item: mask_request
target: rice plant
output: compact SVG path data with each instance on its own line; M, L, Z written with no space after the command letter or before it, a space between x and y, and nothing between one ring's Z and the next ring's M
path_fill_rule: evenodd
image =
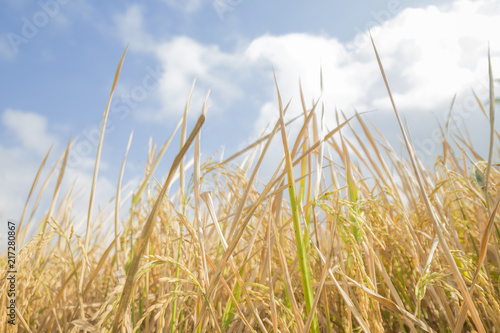
M307 105L301 89L302 115L287 121L288 104L284 104L277 84L278 120L268 133L230 157L201 159L200 146L203 142L203 125L208 109L206 101L195 124L188 124L191 92L179 125L160 149L150 145L145 175L131 195L124 195L121 185L127 153L120 169L113 215L92 217L104 130L99 142L84 234L76 234L71 212L72 192L59 194L71 142L39 190L36 201L44 194L49 179L56 178L56 189L43 220L37 221L23 212L17 237L22 244L17 260L17 326L7 325L7 331L48 332L368 332L500 332L500 230L496 219L500 198L500 171L493 163L499 152L494 146L500 137L494 127L495 103L491 65L489 70L490 88L489 114L477 98L478 115L482 112L491 124L489 156L483 159L463 132L442 136L442 151L431 168L420 161L394 99L378 53L372 45L398 122L408 158L401 157L362 113L349 117L318 102ZM274 172L265 182L257 177L273 141L281 143L284 154L279 164L264 166ZM3 257L0 285L3 305L7 300L7 263ZM123 64L125 53L119 64L103 120L104 129L111 99ZM42 161L27 201L34 195L50 151ZM169 170L156 170L164 155L175 157ZM324 117L325 112L335 112L338 124L329 129ZM177 152L169 145L180 127L181 145ZM0 319L8 321L7 307L1 306ZM195 159L192 172L184 162L186 157ZM127 217L120 220L120 207L127 206ZM122 148L128 152L133 136Z

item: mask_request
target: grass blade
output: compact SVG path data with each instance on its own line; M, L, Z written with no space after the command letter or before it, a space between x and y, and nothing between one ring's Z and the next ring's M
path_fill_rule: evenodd
M126 309L127 309L134 285L134 279L139 267L139 263L146 248L149 239L153 231L154 223L162 201L166 193L166 191L179 165L181 160L187 152L196 135L199 131L205 120L205 116L201 115L198 120L198 121L186 142L175 158L173 162L166 180L157 198L153 208L142 230L141 235L136 244L134 256L130 265L126 280L117 311L115 315L111 332L116 333L120 330Z
M298 256L301 272L303 289L306 305L307 314L311 313L314 297L312 289L312 281L311 270L306 249L307 246L304 242L304 238L300 222L299 203L297 202L297 198L295 190L295 179L293 173L293 166L288 144L285 125L283 116L284 116L283 108L281 98L275 76L275 81L277 90L279 106L282 139L285 152L286 167L288 178L288 182L290 201L292 211L293 221L297 246ZM315 332L319 332L319 328L316 314L314 314L311 330Z
M378 64L384 80L392 106L398 121L411 162L413 168L418 182L419 187L427 209L433 223L434 229L436 231L439 241L456 282L468 308L471 312L474 323L479 332L486 333L482 322L480 318L476 307L469 294L463 278L451 253L443 233L441 225L436 216L424 188L421 176L417 168L417 164L413 149L409 141L405 130L402 124L399 113L396 108L384 69L374 43L373 38L371 38L372 45L374 49Z

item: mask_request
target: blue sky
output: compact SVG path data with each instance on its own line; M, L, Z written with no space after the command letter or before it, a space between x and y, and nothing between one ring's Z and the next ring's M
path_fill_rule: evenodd
M96 149L93 139L100 126L117 64L126 45L130 43L109 119L112 126L106 132L98 192L101 205L114 195L120 165L130 132L135 131L124 178L131 180L143 174L149 138L161 145L170 135L182 113L193 79L197 78L190 117L192 127L207 93L211 90L207 120L202 133L202 152L205 159L223 145L226 156L256 138L277 115L276 96L272 75L275 69L284 100L292 99L291 114L300 112L298 86L300 77L306 98L311 101L320 97L319 69L322 65L325 88L322 98L325 103L327 123L331 129L335 123L334 109L338 108L350 114L354 111L376 110L367 117L379 127L394 145L398 144L398 133L395 129L394 118L366 31L371 30L385 66L398 106L408 119L418 151L431 160L438 152L439 140L435 138L438 121L442 123L454 94L457 93L456 115L459 122L468 124L474 140L481 146L487 144L486 123L471 100L471 87L484 101L487 96L487 48L490 41L494 70L500 63L500 5L495 1L341 1L173 0L106 2L83 0L7 0L0 4L0 193L0 218L18 219L37 169L46 151L53 146L48 165L52 166L62 152L70 136L78 137L65 186L77 178L77 188L90 182ZM166 171L166 165L156 173L161 178ZM88 192L81 193L84 202L88 200ZM167 161L175 152L170 148Z

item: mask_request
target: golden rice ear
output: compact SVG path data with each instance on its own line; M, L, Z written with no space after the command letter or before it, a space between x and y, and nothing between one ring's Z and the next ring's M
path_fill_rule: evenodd
M451 252L443 232L441 222L437 216L432 206L425 190L421 174L417 165L416 156L415 152L404 127L394 101L385 72L382 65L381 61L374 42L370 35L371 40L382 76L390 98L391 103L399 124L406 148L410 157L411 164L418 182L420 193L424 201L425 205L433 223L434 230L436 231L439 241L456 283L461 294L471 314L474 323L479 332L486 332L482 321L475 304L472 299L465 284L464 278L460 272L453 256Z
M480 248L480 253L473 279L469 288L469 292L472 297L481 270L487 254L488 239L490 239L495 218L500 202L500 195L498 195L495 204L491 207L492 202L488 184L489 184L490 173L492 164L494 140L495 134L495 128L494 124L495 120L495 105L496 101L494 95L494 86L489 44L488 47L488 65L489 87L489 102L490 106L489 111L490 135L489 152L485 176L484 179L477 168L475 170L475 175L478 182L484 191L489 214L489 219L482 236ZM460 309L455 327L454 332L458 333L462 330L467 314L467 309L463 304ZM494 235L494 241L497 246L495 247L496 251L495 256L497 261L500 265L500 250L498 247L497 235ZM476 99L483 109L481 104L476 95Z
M66 176L71 139L40 188L28 219L25 207L15 242L22 246L7 257L16 256L16 323L27 332L65 331L198 332L212 331L287 332L381 331L440 332L471 330L486 331L500 330L500 285L496 275L500 266L497 239L500 235L495 225L500 203L500 171L490 153L488 160L480 158L483 151L474 147L466 127L455 126L450 107L445 127L436 126L442 134L443 155L432 168L418 160L408 126L396 107L382 63L373 42L374 50L407 150L401 155L361 111L347 114L320 98L308 104L299 81L300 104L283 103L284 96L275 79L279 119L259 140L219 161L203 158L201 129L207 113L208 96L190 135L187 113L193 88L175 130L161 146L149 139L146 171L132 194L121 184L132 135L123 144L125 154L118 177L114 210L105 202L88 202L100 209L81 237L79 223L83 226L91 216L75 222L73 201L81 192L97 190L98 153L94 170L95 182L73 192L74 183L63 193L62 179ZM157 166L177 134L181 146L163 179L158 176ZM500 137L492 125L494 121L491 62L490 58L490 114L476 95L478 112L489 119L490 136ZM27 229L39 204L44 207L47 226L37 225L39 232L32 237ZM8 293L12 287L8 258L0 268L0 288ZM47 160L45 155L26 200L31 201ZM283 152L283 158L271 166L265 157ZM0 318L10 318L9 308L0 306ZM285 114L296 111L301 115L285 123ZM258 179L264 169L273 171L267 179ZM120 223L120 214L127 216L123 232ZM323 74L321 69L319 89L323 95ZM192 170L188 162L182 167L184 157L194 162ZM41 196L51 187L46 203Z
M133 290L135 277L139 268L139 263L146 249L150 237L153 232L154 223L159 212L161 204L172 179L183 158L203 124L205 120L205 116L202 114L199 118L194 128L183 146L175 158L173 162L166 180L158 196L139 237L135 247L135 252L129 267L126 280L120 300L118 308L114 318L112 332L118 332L121 328L125 313L129 305L129 301Z

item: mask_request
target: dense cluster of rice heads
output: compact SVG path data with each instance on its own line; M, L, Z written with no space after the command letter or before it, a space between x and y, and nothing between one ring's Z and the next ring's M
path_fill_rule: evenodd
M392 98L380 59L375 51L401 130L409 158L399 157L382 135L360 114L348 117L319 103L307 106L301 93L303 114L285 123L287 105L283 104L277 87L280 118L268 134L229 158L200 160L200 132L205 118L206 102L193 131L188 131L189 96L184 114L173 134L162 147L151 146L143 180L130 197L120 198L124 159L120 173L113 215L91 218L103 133L99 145L85 234L76 236L71 213L71 191L57 200L71 143L61 159L57 179L52 203L31 240L27 238L18 254L17 327L7 327L8 331L101 332L248 332L383 332L500 332L500 271L499 228L495 218L500 196L500 171L492 165L493 148L485 161L474 149L467 135L451 134L443 129L442 153L433 168L425 168L416 156ZM280 164L264 167L275 171L265 183L256 178L273 140L281 144L284 154ZM166 153L175 158L167 174L155 169ZM332 129L325 125L325 112L337 112L337 125ZM24 225L18 235L18 243L26 237L31 218L23 213ZM2 305L6 303L5 262L0 282ZM181 146L177 154L170 144L179 128ZM493 102L488 115L478 99L478 111L494 122ZM127 202L128 218L119 220L121 202ZM30 200L45 164L44 159L29 196ZM187 173L186 157L194 160L193 172ZM0 318L4 324L7 319L6 307L1 306ZM491 149L498 134L491 125ZM109 103L102 122L105 129ZM121 61L113 85L113 92L121 67ZM290 137L290 123L297 132ZM46 187L46 182L40 191L37 202Z

